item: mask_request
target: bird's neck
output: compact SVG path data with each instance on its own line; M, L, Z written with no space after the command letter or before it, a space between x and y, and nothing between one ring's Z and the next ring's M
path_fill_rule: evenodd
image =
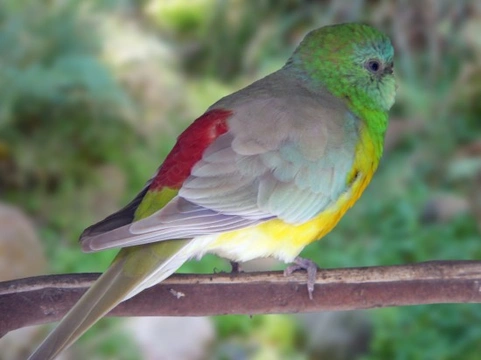
M387 128L388 117L387 113L382 111L358 107L353 104L349 107L353 113L361 119L365 125L365 130L369 133L371 141L372 141L375 154L379 160L382 155L384 146L385 133Z
M344 96L344 98L350 111L360 119L365 124L365 131L369 132L370 137L374 147L375 153L379 159L383 153L385 134L388 123L388 112L380 110L374 106L369 106L370 99L366 98L361 94L354 94L354 96Z
M315 93L323 94L327 91L336 97L343 100L349 110L365 124L365 131L368 131L371 139L375 148L376 154L380 157L383 151L385 133L388 125L388 113L379 107L372 97L368 94L357 88L343 82L339 77L319 76L324 74L308 74L302 69L298 67L292 66L292 63L287 63L283 70L290 72L294 76L301 80L304 85L311 91Z

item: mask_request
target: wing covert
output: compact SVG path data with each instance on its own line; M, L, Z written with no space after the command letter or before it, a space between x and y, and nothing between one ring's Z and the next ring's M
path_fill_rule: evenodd
M191 169L190 174L183 182L177 195L163 208L144 219L83 241L85 250L96 250L119 246L129 246L163 240L187 238L235 230L260 223L277 217L290 224L300 224L313 218L336 201L341 194L349 189L347 178L352 169L359 136L359 120L348 112L343 102L327 93L323 96L314 97L303 86L286 94L287 85L276 88L278 81L269 88L268 77L245 89L221 100L207 111L228 109L227 131L216 138L204 151L201 158Z

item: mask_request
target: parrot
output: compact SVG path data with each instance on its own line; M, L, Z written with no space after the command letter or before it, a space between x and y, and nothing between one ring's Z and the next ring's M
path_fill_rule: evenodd
M298 256L304 247L321 238L334 228L344 214L359 198L371 180L381 159L389 111L394 104L397 87L393 71L394 49L388 36L370 25L355 23L344 23L320 27L307 34L281 69L217 101L183 131L164 161L137 196L122 209L84 230L80 238L82 249L87 252L113 248L121 248L110 266L72 308L28 359L33 360L53 359L119 303L164 280L189 259L199 259L205 254L214 254L236 263L258 258L273 257L291 265L285 271L286 276L299 269L307 270L308 295L312 298L317 268L316 263Z

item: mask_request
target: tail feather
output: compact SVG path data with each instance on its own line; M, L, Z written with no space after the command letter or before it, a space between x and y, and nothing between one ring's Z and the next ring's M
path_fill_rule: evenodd
M187 246L192 240L176 240L150 244L146 246L127 248L121 250L109 268L82 297L30 357L29 360L46 360L53 359L63 350L73 343L97 321L121 302L133 296L146 288L163 280L173 273L187 260L194 255L191 247Z

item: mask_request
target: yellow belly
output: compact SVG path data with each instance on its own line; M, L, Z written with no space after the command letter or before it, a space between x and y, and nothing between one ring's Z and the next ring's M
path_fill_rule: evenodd
M359 198L369 183L378 164L379 158L376 154L375 148L368 133L364 131L357 147L353 169L346 177L346 182L351 184L349 190L341 195L336 202L332 204L316 217L305 223L298 225L288 224L277 218L255 226L217 235L209 243L207 251L234 261L247 261L255 258L272 256L289 263L301 252L304 247L312 242L321 238L334 228L344 214Z
M254 226L218 235L208 246L208 252L236 261L247 261L255 258L272 256L286 262L291 262L302 250L305 246L322 237L334 228L344 214L357 200L368 183L370 179L364 176L348 193L343 194L336 203L308 222L298 225L292 225L276 219Z

